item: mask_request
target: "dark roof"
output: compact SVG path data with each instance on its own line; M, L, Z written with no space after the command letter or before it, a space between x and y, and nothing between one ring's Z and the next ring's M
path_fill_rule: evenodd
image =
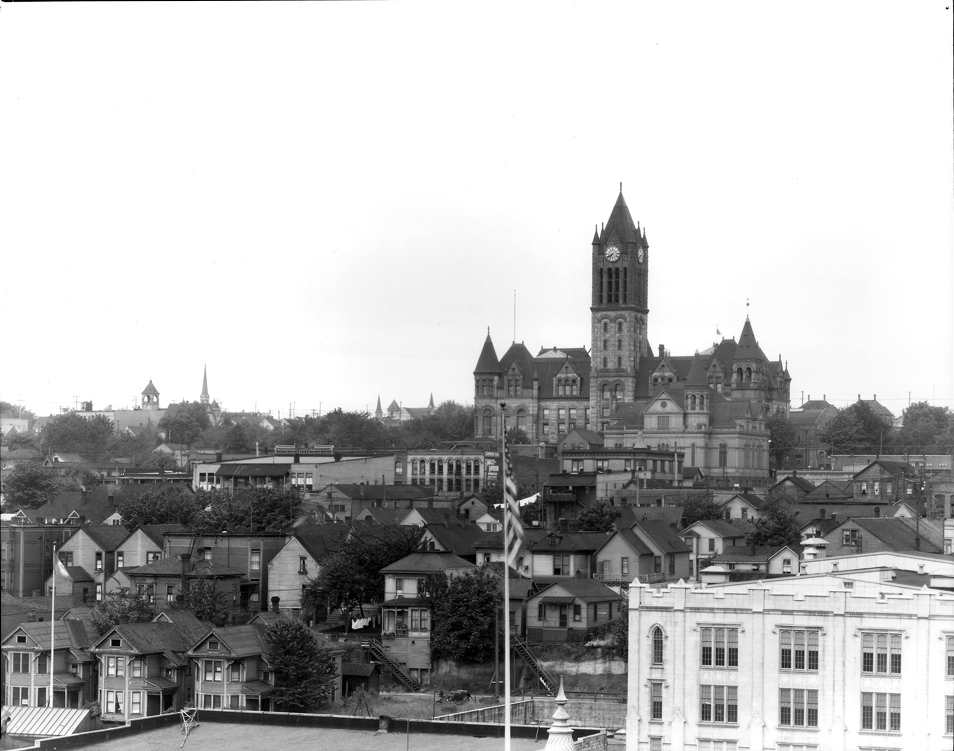
M436 573L451 568L475 568L475 565L450 552L422 551L412 553L397 561L382 568L381 573Z
M140 525L136 531L140 531L161 548L164 546L164 536L165 532L182 533L188 531L187 528L180 524L159 524L155 525Z
M745 537L746 533L727 520L719 519L713 520L700 520L689 526L694 526L699 525L704 526L720 537L725 538L732 538Z
M916 542L917 532L913 521L899 517L884 517L880 518L855 518L851 520L855 525L876 537L889 548L896 551L913 551L917 549L926 553L942 553L941 549L922 534L920 538L920 547L916 549Z
M775 489L784 484L789 484L793 485L798 489L805 493L807 493L816 488L814 484L804 478L793 473L793 474L783 478L770 488L770 492Z
M595 487L596 483L596 473L582 473L576 474L564 473L559 475L551 475L544 483L544 487Z
M786 548L790 549L797 557L801 546L755 546L741 545L725 547L722 553L712 558L713 563L728 562L763 562L774 556L780 551Z
M599 601L608 601L620 599L620 595L610 588L595 579L579 578L567 578L551 583L529 598L531 600L541 596L545 599L555 600L562 597L552 590L557 587L561 588L573 598L588 602Z
M724 507L728 502L737 497L742 499L756 510L760 510L769 501L755 494L745 493L736 493L725 502L726 503L720 504Z
M326 524L328 525L314 525L302 530L296 530L293 536L316 562L320 562L339 547L348 536L348 528L344 525Z
M377 664L346 662L342 662L341 669L343 676L352 676L369 677L378 668Z
M447 550L459 556L475 556L475 544L482 540L487 533L474 524L467 526L461 526L427 525L427 532Z
M474 371L475 374L481 373L494 374L501 372L500 366L488 328L488 332L476 365Z
M615 535L611 534L596 552L606 545L616 534L630 545L639 557L645 555L650 556L654 554L631 528L623 528L616 530Z
M215 472L217 477L283 477L289 473L290 469L290 465L286 464L221 464Z
M95 544L107 552L115 551L120 545L130 534L126 527L119 525L89 525L81 528L92 540Z
M404 500L421 500L433 497L435 491L428 486L399 485L337 484L331 486L342 494L351 499L391 501Z
M51 634L53 649L77 649L82 650L89 647L92 634L87 633L83 620L63 620L21 623L14 631L4 637L6 641L15 631L20 631L26 634L33 643L35 648L48 650L51 645Z
M658 521L637 521L633 528L639 528L664 553L676 553L691 552L691 548L684 542L668 524Z
M150 621L145 623L123 623L117 624L93 645L90 651L94 652L109 648L105 645L107 639L113 634L117 634L127 644L129 648L140 654L149 654L162 653L167 651L176 652L184 652L190 645L184 637L182 630L175 623Z
M626 506L621 509L616 521L617 528L630 528L638 521L662 521L672 527L678 527L682 521L684 510L682 506L663 506L659 507L653 506Z
M602 546L610 535L610 532L566 532L564 533L549 533L535 541L528 544L529 550L534 553L557 552L593 552Z

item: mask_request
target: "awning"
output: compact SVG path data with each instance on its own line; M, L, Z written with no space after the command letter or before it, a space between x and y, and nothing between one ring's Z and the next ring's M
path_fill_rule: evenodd
M254 694L263 695L275 690L275 686L260 680L254 680L243 683L243 694Z
M221 465L215 472L215 477L286 477L289 473L289 465L259 464L240 464L236 465Z
M541 599L541 603L548 604L572 604L576 598L573 597L545 597Z
M82 685L87 681L71 673L54 673L53 678L53 683L62 686L73 687Z
M178 687L177 684L169 679L161 677L146 678L144 682L147 687L156 689L163 692L175 690Z

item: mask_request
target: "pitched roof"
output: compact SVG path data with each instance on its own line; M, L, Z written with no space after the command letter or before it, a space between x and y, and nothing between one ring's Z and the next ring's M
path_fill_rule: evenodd
M530 600L542 597L547 598L547 592L551 592L555 588L561 588L574 598L588 602L618 600L621 596L609 587L594 579L580 578L566 578L549 584L531 596ZM549 596L553 596L552 592Z
M116 625L93 645L91 651L95 652L109 647L104 647L107 638L114 634L118 635L131 649L141 654L154 654L168 651L175 652L184 652L190 645L184 637L182 630L175 623L151 621L143 623L121 623Z
M745 493L737 493L722 504L723 507L729 502L735 498L740 498L756 510L759 510L768 503L768 499L765 499L755 494Z
M382 568L381 573L437 573L449 569L466 568L476 568L474 564L463 559L453 553L432 551L420 551L408 555L401 559Z
M164 544L164 534L167 532L182 533L188 531L186 527L180 524L155 524L153 525L140 525L136 531L140 531L154 543L161 548Z
M920 538L920 547L916 547L916 539L917 535L916 526L911 520L900 517L886 517L870 518L863 517L851 519L853 523L878 539L886 546L896 551L912 551L917 550L928 553L942 553L940 547L933 543L922 534Z
M696 526L703 526L716 535L722 538L734 538L745 537L746 533L728 521L721 519L713 520L700 520L695 522L680 533L680 535L684 534Z
M142 390L142 395L148 395L159 396L159 392L154 385L151 379L150 379L146 387Z
M433 497L435 491L428 486L414 485L371 485L354 483L356 484L333 484L332 487L342 494L351 499L370 500L423 500Z
M635 553L639 556L645 555L649 556L653 555L653 551L647 546L631 528L622 528L616 530L615 534L611 534L595 553L597 553L610 542L610 540L617 536L626 542Z
M90 637L82 620L70 620L63 620L21 623L16 629L5 637L5 641L18 630L25 633L36 649L47 650L51 647L51 636L53 650L64 649L86 649L90 643Z
M790 549L797 558L801 546L789 546L785 545L775 546L755 546L742 545L725 547L722 553L712 558L713 563L728 562L763 562L776 555L784 549Z
M567 532L563 533L549 533L527 545L528 549L534 553L559 552L593 552L602 546L610 535L610 532Z
M428 525L427 530L429 534L447 550L459 556L475 556L475 550L474 545L484 537L487 533L479 528L475 523L468 526L457 526L449 527L441 525L432 526Z
M786 484L794 485L797 489L805 493L807 493L816 488L814 484L804 478L794 473L781 479L770 488L770 492Z
M264 637L268 627L261 623L220 626L210 630L213 632L204 636L194 644L189 651L191 652L213 634L220 642L221 647L230 654L237 657L256 655L268 655L269 649Z
M676 553L691 552L691 548L682 540L668 524L658 521L636 521L634 528L638 528L648 537L665 553Z
M477 363L474 370L474 374L483 373L495 374L501 372L500 366L488 328L488 332Z
M316 525L309 527L302 531L296 531L293 536L301 545L316 561L320 562L337 549L348 536L348 528L343 525Z
M88 535L95 544L107 552L111 552L118 548L125 539L129 537L130 533L128 529L121 525L91 525L80 528L80 531Z

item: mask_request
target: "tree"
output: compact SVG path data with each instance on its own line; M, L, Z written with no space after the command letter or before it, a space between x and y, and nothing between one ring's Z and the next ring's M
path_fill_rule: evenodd
M323 645L315 634L301 620L282 617L268 626L265 633L265 641L269 649L267 660L275 674L275 688L270 695L280 711L293 712L311 712L330 699L332 692L332 683L336 675L335 661L331 650Z
M883 446L890 445L892 438L892 426L887 420L877 415L866 402L860 401L840 411L819 434L822 441L830 446L832 454L866 453L880 453Z
M795 446L796 436L796 431L788 417L783 412L775 412L767 417L766 426L769 432L770 446L770 455L773 467L780 467L789 451Z
M800 541L800 526L797 521L797 514L789 509L789 504L781 499L776 498L771 500L764 506L755 522L755 528L746 538L747 544L755 546L768 546L797 545Z
M185 444L191 446L203 431L209 428L211 424L206 405L199 402L185 402L168 407L158 426L159 430L164 432L168 442Z
M614 508L603 500L594 506L590 506L582 510L577 517L580 531L605 532L610 531L614 529L616 516Z
M452 401L445 401L440 404L432 414L414 418L402 424L400 433L392 435L392 442L403 442L409 449L438 448L442 443L462 440L473 435L473 413L471 409Z
M227 619L226 611L225 595L215 587L215 580L202 577L188 579L183 590L180 609L191 611L199 620L211 622L218 626L224 625Z
M433 603L431 649L434 657L446 657L465 662L484 662L493 657L496 632L497 614L502 602L499 578L486 565L451 579L444 594Z
M45 467L38 463L31 462L17 465L3 480L4 505L11 508L35 509L53 500L56 495L67 487L69 483L53 468Z
M181 524L185 526L193 525L202 513L204 508L203 503L204 498L199 498L188 487L169 485L152 486L137 496L121 500L118 506L122 523L131 530L141 525L164 524Z
M5 401L0 400L0 416L14 418L31 420L36 418L36 414L29 409L15 405Z
M37 440L34 434L15 430L11 430L3 437L2 441L10 450L27 449L38 450Z
M523 428L513 427L507 430L506 439L508 445L525 445L531 443L530 437Z
M371 527L358 531L344 542L340 549L328 556L322 564L318 575L306 587L303 600L303 612L315 613L318 604L327 603L330 608L361 609L362 604L381 601L384 595L384 576L381 572L382 568L419 550L424 529L416 527Z
M723 518L723 508L717 503L716 503L711 492L706 492L705 494L688 497L683 508L683 515L682 519L685 526L689 526L697 521L706 520L715 520Z
M91 612L92 625L100 636L104 635L107 631L115 625L122 622L137 623L151 621L155 615L155 611L148 603L144 596L124 589L116 592L106 593L104 598L96 603Z
M895 450L899 453L921 453L925 454L952 453L954 448L951 444L952 428L954 428L954 415L948 407L935 407L926 402L918 402L906 408L902 413L903 424L895 439Z
M202 507L210 509L195 515L194 524L199 530L209 532L243 529L253 533L260 532L283 532L300 517L301 497L297 487L283 489L263 488L242 489L230 494L220 494L214 497L209 492L201 491L196 492L197 501Z
M56 416L45 425L40 434L40 444L43 449L64 452L99 454L103 452L114 432L114 423L103 415L94 415L88 419L77 411Z

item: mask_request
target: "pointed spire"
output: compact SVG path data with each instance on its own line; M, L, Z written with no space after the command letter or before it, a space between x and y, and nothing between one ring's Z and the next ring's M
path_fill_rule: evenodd
M573 740L573 728L568 724L569 715L565 708L568 701L566 697L563 685L563 676L561 675L558 693L554 700L557 707L552 717L553 723L548 730L548 739L544 751L570 751L575 748Z
M210 397L207 384L207 367L204 363L203 372L203 377L202 390L200 396L200 401L204 404L208 404L210 400Z
M594 229L594 234L593 239L591 245L599 245L600 241L599 236L599 229L595 224Z
M500 363L495 351L488 326L488 331L487 336L479 357L474 373L500 373Z
M379 419L383 418L383 411L381 405L380 393L379 395L378 393L375 413L375 417Z
M432 410L435 408L433 396L433 393L431 392L429 401L428 408Z
M641 243L642 239L640 231L634 222L621 189L615 205L600 237L601 241L605 241L612 236L624 244L633 243Z

